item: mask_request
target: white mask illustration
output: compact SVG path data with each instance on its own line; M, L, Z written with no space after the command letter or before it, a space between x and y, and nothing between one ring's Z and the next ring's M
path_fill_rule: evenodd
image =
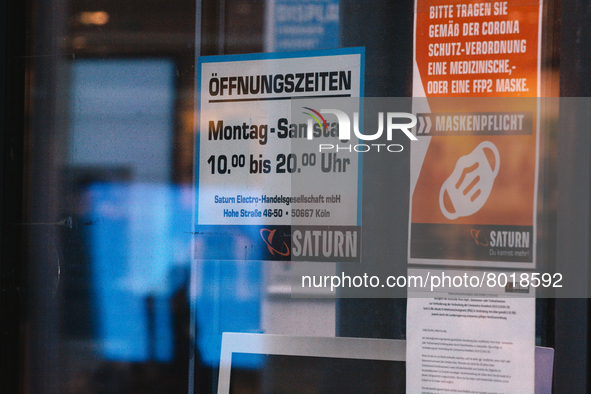
M444 216L451 220L471 215L479 211L488 199L500 167L500 156L497 148L492 142L484 141L477 146L470 154L461 157L457 162L453 172L443 184L440 191L439 200L440 208ZM485 153L485 149L489 149L493 152L495 160L493 170ZM446 192L453 207L454 212L450 212L446 207L444 203L444 197Z

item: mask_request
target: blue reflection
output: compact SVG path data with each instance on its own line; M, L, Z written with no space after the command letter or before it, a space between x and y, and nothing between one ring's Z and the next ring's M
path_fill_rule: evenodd
M206 365L215 366L219 364L221 348L221 333L226 332L260 332L260 311L262 274L260 262L244 261L216 261L209 260L196 263L202 285L196 300L197 340L197 344L202 360ZM210 243L208 248L225 247L221 244ZM251 365L242 365L246 367Z
M262 262L255 260L246 260L246 254L253 254L252 235L237 230L231 226L220 230L220 226L200 226L195 238L195 268L197 276L195 305L197 326L197 345L203 363L210 366L219 366L221 347L221 333L226 332L260 332L261 328L260 310L261 306ZM242 367L256 367L251 363L247 363Z
M104 357L110 360L127 361L144 361L149 360L170 361L174 358L175 341L181 340L173 325L175 318L171 305L173 297L187 284L190 261L191 242L195 242L196 298L196 339L200 361L208 366L218 366L220 357L222 332L260 332L260 315L262 272L261 262L238 260L248 248L248 237L229 234L194 234L190 231L193 202L190 188L153 184L99 183L89 187L90 219L93 225L89 226L92 264L92 284L96 313L96 334ZM235 260L218 260L219 255ZM241 367L254 367L250 362Z
M188 271L191 234L186 233L191 221L191 203L183 200L183 192L180 188L154 184L110 184L94 184L89 190L91 205L91 220L90 233L94 299L97 312L96 331L104 357L111 360L134 361L154 360L169 361L173 358L173 336L171 298L187 280L179 279L179 271Z

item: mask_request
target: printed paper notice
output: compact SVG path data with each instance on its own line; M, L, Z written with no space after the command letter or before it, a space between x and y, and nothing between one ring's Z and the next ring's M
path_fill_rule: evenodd
M509 297L504 289L497 288L494 292L489 289L482 293L469 294L447 291L425 294L432 298L420 298L420 294L409 293L407 312L407 393L436 394L476 393L483 394L534 394L535 310L535 298L527 294ZM464 274L458 271L445 271L450 276Z
M242 251L234 258L250 260L360 261L360 217L361 191L359 187L360 154L353 152L325 153L318 151L319 144L337 140L338 128L335 122L327 121L320 112L332 100L343 98L360 98L363 87L363 48L347 48L321 51L201 57L198 64L199 102L199 124L196 232L204 234L232 234L229 238L242 240ZM306 100L297 111L303 119L292 119L292 103L296 100Z
M537 99L539 92L541 7L539 2L503 1L481 3L468 1L434 1L416 0L413 88L413 97L427 97L416 101L413 110L418 120L416 131L417 140L411 147L411 199L409 229L409 263L416 264L458 265L527 268L535 268L539 125Z

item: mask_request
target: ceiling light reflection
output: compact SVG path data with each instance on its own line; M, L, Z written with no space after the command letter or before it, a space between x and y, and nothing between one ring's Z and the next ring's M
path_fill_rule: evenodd
M81 24L88 25L105 25L109 20L109 13L102 11L95 12L82 12L78 14L78 20Z

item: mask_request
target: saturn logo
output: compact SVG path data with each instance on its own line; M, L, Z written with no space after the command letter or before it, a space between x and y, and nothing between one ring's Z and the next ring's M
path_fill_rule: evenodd
M275 233L277 229L271 230L264 228L260 230L260 234L262 238L266 244L271 255L275 255L275 253L282 256L287 256L291 253L288 246L284 241L283 244L285 246L286 252L282 252L273 247L273 238Z
M471 235L475 241L477 245L482 246L487 246L490 244L484 235L481 239L480 234L480 230L471 229L470 232Z

